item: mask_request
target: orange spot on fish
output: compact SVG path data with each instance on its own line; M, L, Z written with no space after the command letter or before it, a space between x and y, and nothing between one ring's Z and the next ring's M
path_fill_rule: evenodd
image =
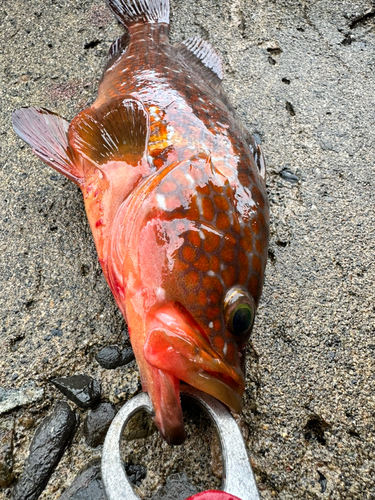
M223 261L223 262L228 263L233 261L234 257L234 249L232 245L228 242L225 242L220 254Z
M196 203L196 197L192 198L190 207L187 211L186 213L186 217L191 220L199 220L200 216L199 210Z
M210 268L210 263L208 258L206 255L202 254L194 264L194 266L202 272L207 272Z
M224 344L224 340L221 336L217 335L216 335L213 340L214 347L219 351L221 352L223 350Z
M189 245L185 245L182 250L182 254L183 258L186 262L193 262L195 261L197 256L195 248Z
M203 287L207 290L215 290L220 294L224 293L223 292L223 287L220 281L217 277L209 276L204 276L203 281Z
M209 296L209 302L212 304L218 303L221 299L221 298L217 291L216 293L215 291L213 292L211 292Z
M228 202L224 196L216 195L214 197L214 201L217 208L218 209L224 211L228 211L229 209L229 204Z
M219 272L220 268L220 260L216 255L212 257L211 256L210 263L210 269L214 272L216 273Z
M200 246L201 240L198 231L189 231L188 238L189 242L198 249Z
M213 321L213 325L214 329L218 332L220 331L222 327L222 323L220 319L219 320L218 318Z
M204 238L203 245L204 251L208 253L212 253L217 249L219 245L221 240L220 236L214 233L204 230L205 240Z
M207 298L206 294L204 290L199 290L198 295L198 302L200 306L205 307L207 304Z
M248 259L245 253L241 251L239 255L239 264L240 264L238 280L239 284L244 285L246 284L247 276L248 278L249 266Z
M199 284L200 280L198 272L194 271L191 271L185 275L184 280L185 284L187 288L195 288Z
M206 315L207 319L212 320L216 318L220 313L221 311L220 307L208 307L206 310Z
M260 230L260 226L257 220L255 219L253 219L251 223L251 227L253 232L256 234L258 234Z
M228 215L225 213L219 212L216 219L216 225L219 230L224 231L228 230L230 227L230 221Z
M258 206L258 208L263 209L264 207L264 199L261 192L257 186L255 184L252 190L252 196L255 202Z
M205 196L202 200L202 204L203 214L206 220L211 222L214 219L215 211L213 204L210 198L206 197Z
M197 190L199 193L207 196L210 195L211 191L209 186L207 185L203 186L200 186Z
M263 249L263 246L260 240L258 238L255 242L255 248L258 253L261 254Z
M260 258L256 255L254 255L252 259L252 266L255 272L256 271L259 275L261 272L261 262Z
M230 287L234 285L236 280L236 271L234 267L232 266L230 266L223 270L222 274L222 278L224 282L227 287Z
M241 247L246 251L248 252L252 250L252 241L245 237L243 238L241 238L240 243Z

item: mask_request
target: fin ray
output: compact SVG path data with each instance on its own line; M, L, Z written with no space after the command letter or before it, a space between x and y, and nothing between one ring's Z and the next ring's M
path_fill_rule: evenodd
M148 142L148 114L141 102L131 99L114 100L104 104L98 109L90 108L81 112L72 122L69 129L69 143L76 152L98 165L102 165L110 161L125 161L135 166L139 163L144 156Z
M219 89L221 86L221 82L223 78L224 74L221 58L215 49L209 42L198 37L192 37L177 45L177 49L186 61L200 68L202 75L214 88Z
M21 108L13 112L12 117L12 122L14 130L23 140L33 148L34 154L57 171L79 185L83 176L74 163L74 155L68 146L67 133L70 123L58 115L43 108L38 108L30 107L28 108Z
M169 4L169 0L106 0L109 6L120 22L127 26L134 23L164 23L169 24L169 12L170 8Z

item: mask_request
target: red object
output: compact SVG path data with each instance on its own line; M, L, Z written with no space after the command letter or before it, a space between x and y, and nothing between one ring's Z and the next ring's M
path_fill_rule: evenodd
M242 500L237 497L231 494L225 492L214 490L209 490L211 491L207 491L199 493L185 500Z

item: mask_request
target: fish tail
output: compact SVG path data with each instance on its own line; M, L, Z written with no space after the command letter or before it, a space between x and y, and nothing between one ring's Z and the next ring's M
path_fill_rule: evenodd
M127 27L136 23L162 23L169 24L169 12L170 8L169 4L169 0L106 0L109 6L120 22Z

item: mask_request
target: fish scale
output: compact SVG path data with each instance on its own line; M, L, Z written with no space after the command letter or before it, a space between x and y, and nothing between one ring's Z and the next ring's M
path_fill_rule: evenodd
M245 385L245 355L262 289L266 264L269 228L269 212L265 181L265 162L260 147L239 121L222 88L223 67L219 56L208 41L195 37L175 46L169 43L169 0L108 0L109 6L127 30L112 44L95 102L76 116L70 124L58 115L40 108L24 108L13 113L13 128L33 149L34 153L53 168L75 182L82 190L87 214L103 272L119 307L128 324L130 337L140 372L143 390L149 393L155 413L155 422L164 438L171 443L181 443L185 437L179 394L180 380L219 399L235 412L239 412Z

